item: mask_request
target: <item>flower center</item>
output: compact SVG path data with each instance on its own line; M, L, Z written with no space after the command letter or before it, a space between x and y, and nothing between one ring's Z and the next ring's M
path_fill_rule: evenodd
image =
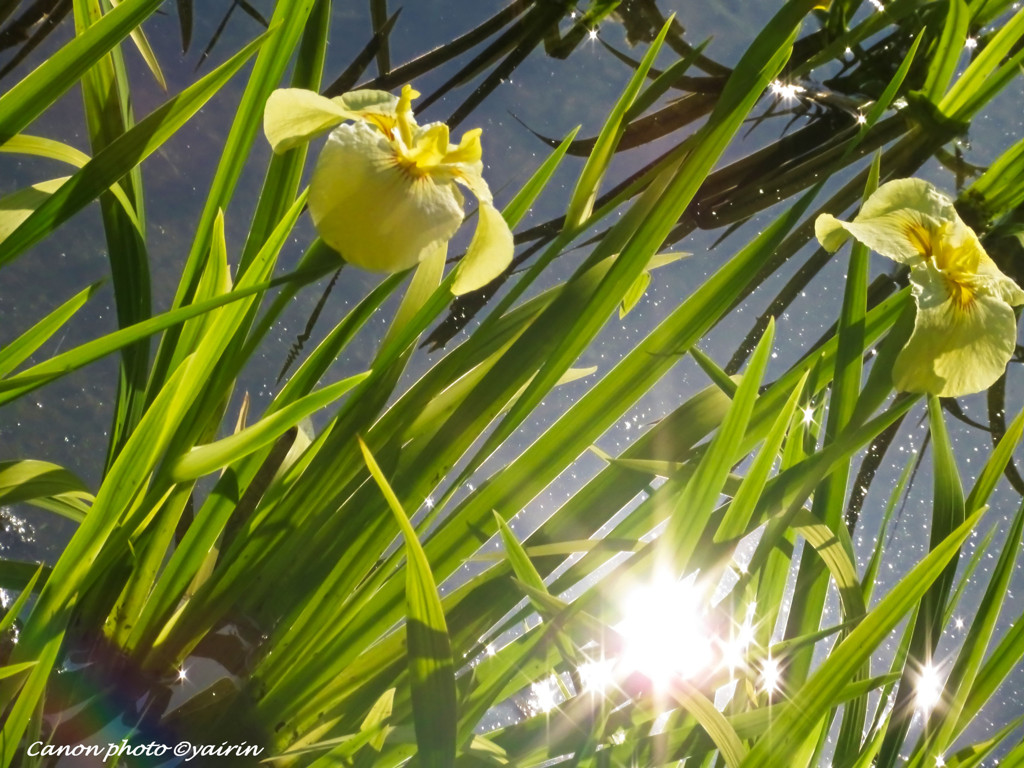
M973 305L974 297L974 290L968 275L951 273L945 275L947 289L951 300L956 308L961 311L969 311Z
M949 222L935 223L914 220L907 224L906 231L907 237L925 262L929 262L942 275L951 301L957 310L970 311L975 296L974 275L976 271L976 255L967 243L954 243L952 226Z
M410 144L403 141L395 141L394 145L399 159L399 164L413 175L422 176L428 175L444 163L448 149L448 141L449 133L446 125L437 124L414 135Z
M924 223L913 220L907 224L905 232L908 239L914 247L925 260L930 259L933 254L933 235L932 228Z

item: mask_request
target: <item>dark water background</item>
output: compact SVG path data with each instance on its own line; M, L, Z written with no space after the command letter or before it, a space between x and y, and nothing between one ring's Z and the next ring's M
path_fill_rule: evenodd
M594 136L632 71L595 40L586 39L564 60L550 58L540 47L455 131L483 127L485 174L500 208L550 151L525 126L556 139L581 123L580 136ZM246 74L247 69L143 165L155 313L169 307ZM116 384L116 359L111 356L0 409L0 459L36 458L67 466L94 488L100 478ZM87 284L107 277L109 270L98 209L92 205L18 260L0 270L0 344L4 344ZM656 272L644 299L624 320L614 316L576 365L598 365L600 376L778 212L771 209L750 221L712 250L721 232L698 230L667 250L686 250L693 256ZM777 322L776 351L767 377L781 374L835 321L842 295L845 258L842 254L827 264ZM706 54L732 64L779 4L767 1L696 4L675 0L658 0L658 10L677 13L691 44L713 37ZM391 64L400 65L472 28L507 4L493 0L406 3L390 38ZM197 1L192 49L183 56L173 2L144 25L173 95L195 80L198 57L229 6L229 0ZM686 357L597 443L606 452L618 454L652 422L709 383L701 371ZM244 390L252 396L252 415L258 415L276 390L274 377L320 295L318 286L305 289L267 339L238 387L232 417ZM877 594L898 580L927 550L932 482L926 460L917 476L889 543ZM961 147L966 161L984 166L1024 134L1021 80L1016 80L978 117ZM862 565L871 552L885 501L910 452L919 450L926 430L920 407L910 414L869 492L855 540ZM21 507L7 511L10 523L0 534L0 555L54 561L73 528L48 514ZM702 349L723 364L756 319L811 252L808 248L765 282L701 342ZM336 2L324 81L343 71L372 35L367 2ZM238 259L270 150L260 136L226 217L229 253ZM117 328L109 281L66 329L36 357L41 360ZM559 388L483 467L481 480L514 456L590 385L585 381ZM588 453L516 518L516 534L527 534L600 468L600 460ZM79 92L73 90L28 129L28 133L55 138L89 152ZM0 155L0 195L72 171L42 159ZM987 433L947 418L965 485L969 488L990 450ZM347 268L326 304L317 332L323 333L377 282L377 276ZM562 214L583 160L569 157L520 229ZM370 322L329 375L332 380L366 370L396 298ZM200 74L205 73L262 30L255 20L236 10ZM135 113L143 117L167 98L128 45ZM677 134L618 155L605 188L678 142ZM1024 711L1024 672L1018 671L1003 687L989 713L999 724ZM1004 481L967 553L993 524L1005 530L1021 499ZM790 116L765 121L728 150L723 165L782 135ZM416 117L422 122L446 120L482 78L455 89ZM1 87L8 88L73 33L69 18ZM281 269L292 267L315 234L305 215L281 258ZM630 46L624 27L613 19L600 26L599 38L638 59L646 48ZM412 83L426 96L476 53L471 52ZM1024 404L1021 364L1012 363L1007 382L1008 420ZM977 603L996 555L987 555L963 598L964 610ZM584 248L562 257L549 270L551 278L529 295L570 274L588 250ZM1024 576L1018 563L1004 612L1013 617L1023 609ZM951 173L932 161L919 174L952 194L955 182ZM984 395L959 399L967 416L987 423ZM411 383L441 355L418 352L406 379ZM963 640L953 629L940 648L940 657ZM451 247L454 254L468 242L471 227L464 227ZM878 257L872 275L889 271L892 263ZM269 18L272 2L252 3ZM665 50L660 65L673 61L674 54Z

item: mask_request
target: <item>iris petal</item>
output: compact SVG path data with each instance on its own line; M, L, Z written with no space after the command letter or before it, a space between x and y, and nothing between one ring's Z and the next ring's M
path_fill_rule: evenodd
M890 181L880 186L864 203L859 218L872 218L896 211L909 210L915 211L937 221L951 221L959 218L951 200L939 191L930 183L920 179L909 178Z
M970 231L958 217L951 201L927 182L919 179L900 179L883 184L865 202L860 212L852 222L845 222L827 214L819 217L815 224L816 236L827 251L837 250L850 235L878 253L901 263L913 265L929 252L929 241L935 231L945 223L953 224L958 230Z
M985 254L977 273L986 283L991 293L1012 306L1018 306L1024 304L1024 290L1015 282L1000 271L993 261Z
M415 174L400 165L389 140L364 122L339 127L331 134L319 159L310 185L309 208L315 225L322 239L350 262L371 271L396 272L415 266L426 249L453 236L463 219L461 197L451 184L437 184L427 175Z
M893 383L898 390L929 393L941 396L956 396L981 391L992 385L1002 374L1016 346L1016 321L1012 306L1024 304L1024 291L1003 274L985 251L974 231L961 220L951 200L926 182L915 178L884 183L870 196L853 222L844 222L826 214L815 221L816 236L827 250L833 251L851 236L879 253L911 267L910 277L917 308L914 332L894 364Z
M900 263L912 265L920 261L927 253L928 234L937 224L916 211L893 211L870 218L859 214L852 222L845 222L826 214L818 218L815 223L815 234L827 251L835 251L850 235L874 251Z
M918 308L913 334L895 362L893 373L894 384L898 390L929 393L941 396L956 396L985 390L1001 376L1015 348L1016 320L1012 308L1005 301L983 289L974 293L966 306L961 306L950 287L950 279L938 270L921 268L912 271L911 280Z
M455 179L470 189L479 202L477 227L468 250L461 263L452 290L456 295L479 289L499 276L511 262L514 251L513 236L505 220L493 205L491 192L481 174L482 164L478 161L454 164Z
M398 121L396 110L398 105L397 97L383 91L365 89L346 93L336 99L354 114L355 119L364 121L376 127L384 134L390 136L396 133Z
M463 196L456 183L469 187L480 203L476 231L453 284L455 294L480 288L500 274L511 261L514 247L510 229L493 205L491 193L482 176L480 129L466 131L457 145L450 144L449 128L441 122L421 127L416 123L411 104L420 94L406 84L399 97L377 90L357 90L332 99L301 89L275 90L266 104L264 130L275 152L284 152L349 119L355 124L339 126L330 136L316 166L310 187L309 208L320 237L351 263L373 271L394 272L408 269L448 242L464 219Z
M502 274L511 261L514 248L513 239L510 229L499 211L490 202L481 202L478 211L478 224L468 250L460 265L452 290L454 294L459 295L481 288Z
M264 113L264 132L275 153L280 153L311 140L346 120L361 120L373 124L384 133L390 133L397 124L396 109L399 100L388 92L368 89L353 91L332 99L304 89L288 88L275 90L268 99Z
M305 89L288 88L275 90L268 99L264 114L264 131L274 153L281 153L310 140L348 119L358 119L357 115L336 100L327 98Z

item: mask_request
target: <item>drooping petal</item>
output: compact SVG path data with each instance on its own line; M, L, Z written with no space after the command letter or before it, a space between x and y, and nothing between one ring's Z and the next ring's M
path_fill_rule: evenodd
M264 132L274 152L279 154L314 138L346 120L357 119L359 115L348 109L341 99L332 100L309 90L292 88L274 90L268 99L264 114Z
M818 216L815 221L815 236L823 248L830 253L837 251L849 238L850 234L845 228L845 223L834 216L826 213Z
M429 247L452 237L463 219L461 197L452 184L438 184L428 174L419 174L402 164L390 141L373 127L364 123L341 125L330 135L316 166L310 186L309 209L320 237L348 261L371 271L396 272L414 266Z
M514 250L513 235L501 214L490 202L480 202L478 210L478 220L477 227L467 253L460 264L452 290L455 295L460 295L483 287L499 276L511 262Z
M511 262L514 251L513 235L501 214L493 205L491 193L479 170L482 164L478 161L457 164L455 179L469 188L479 201L477 227L467 252L459 266L457 276L452 288L453 293L458 295L479 289L500 275Z
M918 307L913 334L894 364L893 381L899 391L924 392L946 397L963 395L981 391L992 385L1002 374L1015 348L1016 322L1012 308L999 297L984 289L975 291L963 302L963 293L952 286L948 276L933 268L923 267L911 271L912 285Z

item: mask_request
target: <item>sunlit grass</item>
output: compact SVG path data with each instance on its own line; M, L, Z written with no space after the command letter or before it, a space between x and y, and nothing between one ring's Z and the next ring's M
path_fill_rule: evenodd
M881 14L846 3L789 2L757 26L745 53L726 67L670 19L636 18L628 5L514 3L449 45L398 66L387 36L402 20L373 2L374 37L327 89L335 97L364 85L391 93L451 62L444 84L422 102L464 94L449 122L470 131L475 111L536 47L556 56L606 46L631 70L601 129L553 142L499 214L520 242L513 264L492 284L452 302L460 274L439 251L384 279L320 333L263 413L229 411L239 379L262 368L267 335L296 294L344 264L344 240L308 242L296 268L277 261L304 229L306 153L302 145L270 158L252 221L229 204L246 164L265 156L258 133L268 98L281 86L321 93L333 21L329 2L277 1L266 34L137 124L122 105L132 92L116 48L161 3L125 0L115 8L74 0L78 36L54 58L0 95L0 152L64 161L71 179L7 196L0 207L0 269L101 203L120 330L39 360L97 290L85 287L31 327L6 330L0 354L0 408L111 353L124 355L104 478L92 489L65 468L27 457L0 463L0 505L31 503L75 521L77 531L55 564L0 561L0 586L20 595L0 620L0 676L0 768L26 764L25 743L90 737L60 715L140 721L198 743L249 740L283 763L311 766L635 765L816 766L915 768L1020 753L1018 722L1005 717L996 736L976 726L1024 655L1024 623L1005 596L1018 561L1024 510L989 540L995 567L980 575L965 546L1012 465L1024 422L1006 402L1001 357L988 397L995 442L965 459L947 434L954 401L894 393L893 370L914 328L915 305L903 271L875 284L868 249L807 254L818 214L858 222L852 209L887 180L911 176L1019 78L1024 17L1007 3L893 3ZM139 163L164 143L249 60L253 61L169 311L126 303L133 290L149 292ZM662 308L616 363L583 370L603 333L617 333L678 255L676 244L696 228L735 225L771 207L771 217L724 240L707 261L708 274ZM1017 136L987 171L965 182L957 206L994 258L1017 242L1024 143ZM666 411L616 455L590 449L690 355L707 377L703 391L672 390ZM776 355L791 324L774 323L830 258L843 263L822 335L788 334L801 356ZM92 156L23 133L69 89L83 88ZM928 459L911 463L893 490L862 469L925 414ZM744 339L739 305L789 259L807 259ZM913 556L888 546L903 507L925 495L931 535ZM424 162L451 193L460 148L428 142L426 132L403 162ZM808 123L739 160L744 132L780 113ZM539 494L570 473L579 483L542 521L531 517ZM658 140L664 153L616 185L629 148ZM639 61L612 45L620 25L651 28ZM739 331L728 363L703 352L725 318ZM540 197L557 198L564 215L526 230L521 224ZM140 711L107 711L91 689L129 689ZM857 516L868 492L890 498L880 529ZM331 365L344 356L367 361L363 373L336 382ZM410 375L407 368L427 336L446 348ZM569 406L551 415L554 388L572 386ZM849 94L817 81L851 71ZM376 115L380 131L401 130L394 111ZM959 644L934 655L948 627ZM488 178L504 157L488 147ZM356 224L374 229L371 203ZM980 272L955 283L965 296Z

